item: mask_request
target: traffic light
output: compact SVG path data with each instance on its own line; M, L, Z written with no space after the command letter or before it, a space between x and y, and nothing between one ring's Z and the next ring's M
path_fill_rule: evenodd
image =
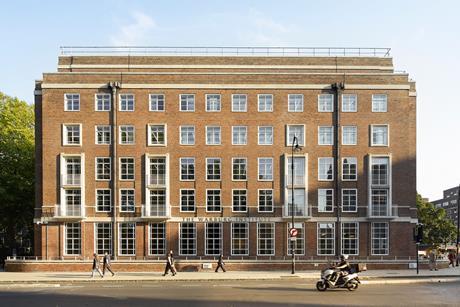
M414 229L414 241L417 243L421 243L423 239L423 225L421 224L417 224Z

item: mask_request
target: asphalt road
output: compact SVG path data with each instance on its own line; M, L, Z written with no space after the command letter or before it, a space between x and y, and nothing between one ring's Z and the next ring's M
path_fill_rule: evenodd
M351 305L370 306L460 306L460 282L416 284L363 285L355 292L339 289L331 290L321 293L316 290L313 283L297 279L287 279L280 281L230 281L190 282L169 281L145 283L83 284L62 285L58 287L37 285L32 287L30 285L6 287L0 288L0 306L29 306L33 307L46 306L58 307L63 306L193 306L315 306L321 305L336 306L347 306Z

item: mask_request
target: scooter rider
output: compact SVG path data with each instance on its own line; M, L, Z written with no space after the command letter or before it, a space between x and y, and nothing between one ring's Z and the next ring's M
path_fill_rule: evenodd
M345 255L341 255L340 258L340 263L334 267L337 269L341 271L336 272L333 280L334 284L336 283L341 276L347 275L350 271L351 268L347 260L348 257Z

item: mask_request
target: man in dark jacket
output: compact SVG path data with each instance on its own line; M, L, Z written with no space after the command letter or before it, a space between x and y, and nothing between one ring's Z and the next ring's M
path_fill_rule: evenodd
M220 268L224 271L222 272L226 272L225 268L224 267L223 255L221 254L220 254L218 259L216 271L215 269L216 274L217 273L219 268Z
M111 270L110 255L106 251L105 254L103 258L103 273L104 277L105 275L106 270L110 271L112 274L113 277L116 274Z
M103 275L101 271L100 272L99 263L99 259L96 253L94 253L93 256L92 272L91 277L92 278L94 277L94 273L97 271L101 277L102 279Z
M171 270L172 275L175 276L176 274L175 267L174 269L174 264L173 251L171 250L168 254L166 259L166 263L165 270L163 276L166 276Z

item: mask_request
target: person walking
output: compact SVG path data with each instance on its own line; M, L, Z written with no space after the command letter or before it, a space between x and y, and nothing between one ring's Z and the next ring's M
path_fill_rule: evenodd
M449 263L448 268L451 264L454 269L455 266L455 262L454 264L455 256L453 251L449 251L448 256Z
M174 267L174 263L173 252L172 249L167 255L165 269L163 276L165 276L170 273L168 272L171 271L173 277L174 276L176 275L176 271Z
M223 271L223 272L227 272L226 271L224 266L225 264L223 260L223 256L224 255L220 254L218 259L217 266L215 272L217 273L220 267Z
M115 274L111 269L110 254L109 256L108 252L105 252L105 255L103 257L103 276L105 276L105 274L106 270L107 270L112 273L112 276L116 275Z
M435 248L434 248L430 251L429 258L429 263L430 271L433 271L433 268L436 271L438 271L437 264L437 252Z
M99 259L96 253L93 254L93 258L92 271L91 278L95 277L94 276L95 271L97 271L102 279L103 275L99 267Z

